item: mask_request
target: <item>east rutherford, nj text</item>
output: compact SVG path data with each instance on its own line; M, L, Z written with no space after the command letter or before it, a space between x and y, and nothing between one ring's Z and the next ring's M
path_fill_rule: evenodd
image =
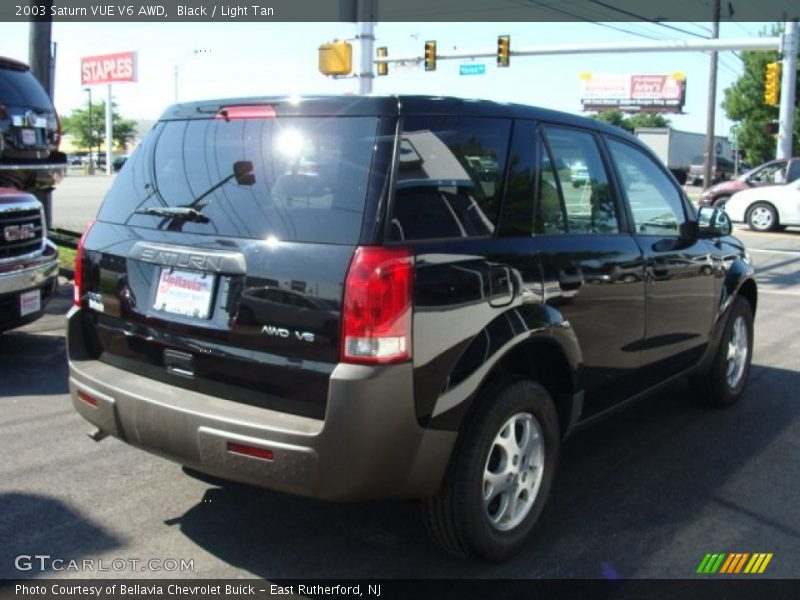
M334 585L302 585L304 584L286 586L282 586L275 584L271 584L269 589L270 595L323 595L327 596L336 595L344 595L363 596L360 583L354 586ZM377 584L366 585L367 595L376 597L381 595L381 586Z

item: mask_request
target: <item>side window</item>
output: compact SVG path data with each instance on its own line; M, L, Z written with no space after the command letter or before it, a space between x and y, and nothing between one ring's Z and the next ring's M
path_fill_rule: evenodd
M560 182L567 218L567 230L571 233L617 233L619 229L614 202L601 156L594 137L590 133L554 127L546 127L545 135L553 167L543 171L543 189L547 189L547 173L554 170Z
M754 172L750 179L754 182L767 184L779 182L780 178L780 174L786 166L786 161L781 162L777 162L758 169Z
M391 220L390 240L410 240L488 236L493 235L498 214L506 163L511 124L511 120L471 117L407 116L400 142L400 154L394 207Z
M609 139L609 148L621 180L621 184L631 208L636 232L641 234L679 236L680 227L685 221L683 202L679 191L657 165L647 155L632 146Z

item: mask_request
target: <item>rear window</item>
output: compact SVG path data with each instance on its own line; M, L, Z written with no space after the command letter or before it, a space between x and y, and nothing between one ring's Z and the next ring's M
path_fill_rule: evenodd
M117 178L99 212L99 220L143 227L236 237L290 241L350 244L358 242L371 163L376 141L377 117L280 117L273 119L160 121L135 151ZM136 210L190 207L202 212L204 222L140 214ZM248 173L249 177L238 177L235 173Z
M49 111L53 110L52 102L38 81L30 71L5 68L0 68L0 104L30 107Z

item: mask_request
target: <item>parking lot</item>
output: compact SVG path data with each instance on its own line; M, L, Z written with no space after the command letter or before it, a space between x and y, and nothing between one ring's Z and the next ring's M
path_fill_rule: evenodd
M566 443L552 497L533 543L509 563L494 566L455 559L436 550L427 540L416 505L411 502L336 505L237 486L217 487L184 476L180 467L111 439L96 444L83 434L90 428L72 409L68 393L62 318L72 302L71 284L64 279L45 319L0 336L0 444L4 450L0 471L0 495L4 510L0 516L0 577L191 577L448 578L691 578L704 555L710 552L774 552L766 577L788 578L800 575L800 407L796 390L800 387L800 228L777 234L736 233L749 245L758 270L760 292L751 380L742 401L731 409L710 410L691 403L686 383L678 383L612 417L579 432ZM97 203L77 188L80 178L68 179L54 198L55 225L77 230ZM60 559L125 560L125 568L99 571L18 570L14 560L20 555L46 554ZM165 560L186 565L186 570L165 570ZM88 206L79 212L70 199L82 197ZM96 177L91 184L100 187L105 179Z

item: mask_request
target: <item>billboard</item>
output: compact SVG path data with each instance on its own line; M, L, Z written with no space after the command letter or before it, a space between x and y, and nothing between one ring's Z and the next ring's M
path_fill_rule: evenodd
M137 78L137 52L124 52L119 53L81 58L81 85L106 84L124 82L135 82Z
M601 74L583 73L581 77L581 102L585 111L599 111L617 108L626 112L654 111L681 113L685 102L686 80L684 73L647 75L621 74Z

